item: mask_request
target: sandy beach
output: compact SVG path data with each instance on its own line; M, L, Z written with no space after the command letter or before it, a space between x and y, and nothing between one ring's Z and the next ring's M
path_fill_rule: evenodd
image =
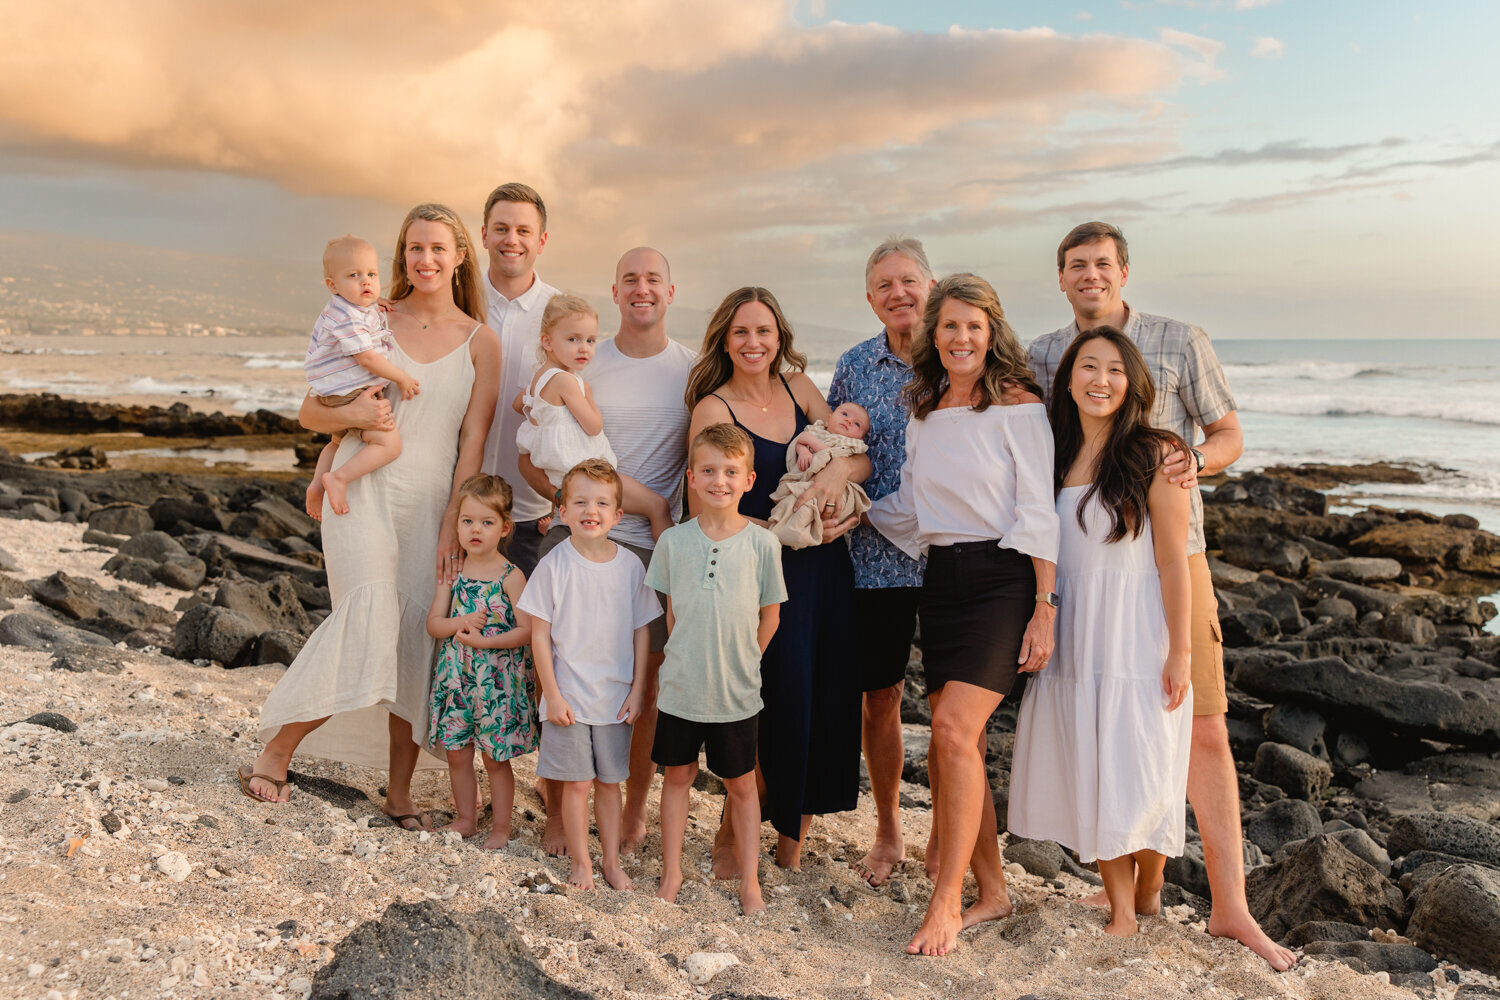
M1010 865L1014 916L967 931L957 952L942 960L901 954L931 892L919 863L930 817L927 788L903 783L909 864L891 885L872 891L851 870L874 832L868 797L855 812L816 821L800 874L761 865L770 910L751 919L739 916L731 885L709 880L707 850L721 798L695 790L688 836L687 864L698 872L675 907L652 897L659 871L659 834L626 863L636 890L580 892L550 888L566 879L567 863L540 853L540 804L530 790L535 758L520 758L514 838L505 850L490 854L453 836L399 831L380 817L380 772L298 759L301 782L289 804L273 808L242 796L232 770L255 755L255 712L281 672L275 665L228 669L176 660L150 650L105 649L119 673L54 670L49 652L0 645L0 753L0 831L0 995L20 997L304 996L344 935L397 901L437 900L456 911L497 910L520 930L546 975L599 997L1118 997L1451 998L1459 988L1451 965L1418 995L1335 962L1307 960L1279 975L1239 945L1211 938L1186 904L1143 922L1143 933L1123 941L1102 934L1103 915L1075 901L1093 887L1064 873L1051 885ZM0 519L0 547L13 555L15 580L62 572L109 587L118 583L101 569L111 550L81 542L84 526ZM738 960L704 987L690 984L682 963L694 952L729 953ZM418 774L418 805L437 814L447 807L449 789L441 771ZM182 593L155 586L135 588L144 601L171 609ZM76 730L20 721L53 712ZM921 727L907 727L908 747L925 737ZM1479 973L1464 972L1464 982L1495 983ZM36 609L26 597L15 596L16 610Z

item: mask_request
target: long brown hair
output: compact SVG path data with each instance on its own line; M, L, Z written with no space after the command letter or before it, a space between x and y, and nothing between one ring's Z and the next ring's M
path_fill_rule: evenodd
M454 236L455 250L463 256L453 273L452 284L453 299L458 308L475 320L482 322L486 319L487 304L480 282L480 270L472 241L466 228L457 214L446 206L434 203L416 205L408 214L402 224L396 245L392 266L391 301L397 301L410 295L413 288L406 272L404 248L410 224L419 219L447 225Z
M690 373L685 394L685 401L690 411L701 400L728 381L733 373L733 364L726 347L727 337L737 311L746 304L756 302L764 304L772 313L778 335L777 349L770 366L772 375L788 370L799 372L805 370L807 357L793 348L793 332L773 294L761 286L746 286L729 293L719 305L708 322L699 356Z
M942 306L949 299L960 301L986 312L989 322L989 339L985 354L985 369L977 387L981 398L972 407L981 411L1000 401L1004 382L1009 381L1039 396L1043 394L1027 362L1026 355L1007 321L997 295L988 281L969 273L959 273L943 278L930 294L921 323L912 340L912 376L906 391L912 414L921 420L935 408L948 384L948 376L933 342Z
M1114 543L1128 535L1139 537L1146 523L1148 493L1165 450L1189 448L1175 433L1151 427L1148 421L1154 404L1155 388L1151 374L1136 343L1114 326L1101 326L1079 334L1065 351L1059 363L1051 397L1050 412L1055 448L1055 490L1060 490L1067 473L1083 445L1084 437L1076 403L1070 391L1071 374L1084 344L1104 339L1120 351L1127 381L1125 397L1112 418L1108 436L1096 459L1089 486L1077 504L1076 515L1080 528L1086 528L1083 512L1089 500L1097 495L1114 522L1104 541Z

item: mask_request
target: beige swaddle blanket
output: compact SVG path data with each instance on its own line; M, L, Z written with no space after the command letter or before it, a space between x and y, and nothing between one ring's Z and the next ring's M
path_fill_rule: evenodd
M823 542L822 510L811 504L794 509L798 499L811 485L814 476L834 458L862 454L867 451L866 442L829 431L821 419L809 425L803 433L810 433L829 446L813 454L811 466L805 471L798 469L796 447L800 434L787 447L787 470L771 497L775 505L770 515L769 526L784 546L795 549L819 545ZM848 483L832 510L840 521L858 515L869 509L871 502L862 487L856 483Z

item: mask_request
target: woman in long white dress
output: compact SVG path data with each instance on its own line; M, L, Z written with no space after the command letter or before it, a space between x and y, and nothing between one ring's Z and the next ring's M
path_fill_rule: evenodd
M1182 853L1185 831L1185 798L1192 722L1189 703L1190 591L1186 550L1190 498L1161 471L1161 455L1185 446L1172 434L1146 425L1155 389L1137 346L1115 327L1100 327L1079 336L1062 357L1051 402L1061 534L1058 561L1059 612L1055 661L1034 678L1021 706L1009 804L1009 827L1018 836L1056 841L1075 850L1084 862L1097 860L1112 913L1106 931L1124 936L1137 930L1136 914L1158 913L1165 857Z
M405 828L428 825L411 801L410 784L425 736L434 643L424 625L437 581L451 582L461 564L454 497L460 483L480 470L483 446L496 406L501 349L497 335L482 322L486 301L481 291L478 259L464 224L450 208L429 204L415 207L403 222L394 257L388 321L396 343L392 361L418 377L421 392L409 401L391 400L388 417L380 400L358 401L338 410L304 403L300 418L311 430L333 431L351 417L369 427L393 420L401 434L402 452L394 462L354 482L348 494L349 514L335 515L325 502L322 537L333 609L265 701L260 717L261 756L239 772L245 794L271 802L287 801L286 774L294 751L391 770L384 811ZM362 444L346 436L334 462L342 463Z

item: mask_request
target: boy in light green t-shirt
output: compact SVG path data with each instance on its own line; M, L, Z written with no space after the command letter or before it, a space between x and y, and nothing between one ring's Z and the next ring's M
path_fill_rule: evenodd
M690 448L687 482L697 501L698 516L661 534L645 582L667 597L668 638L662 667L652 760L666 768L661 801L663 860L659 897L674 903L682 882L681 859L691 786L697 774L699 753L706 745L709 768L724 781L739 862L741 906L746 914L765 908L758 879L760 811L754 770L760 698L760 658L778 626L780 605L787 597L780 564L780 544L772 533L738 512L739 500L753 483L752 443L745 432L731 424L712 424L697 435Z

